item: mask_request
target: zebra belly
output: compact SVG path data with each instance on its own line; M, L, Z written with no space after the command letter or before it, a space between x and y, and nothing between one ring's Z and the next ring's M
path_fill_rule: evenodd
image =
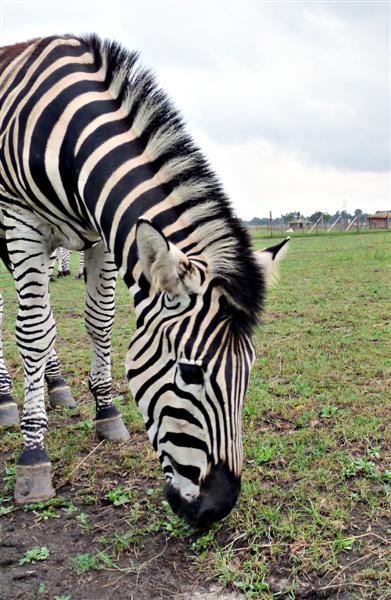
M5 237L5 230L4 226L5 218L4 210L11 216L14 215L25 223L26 230L30 227L34 227L38 228L45 238L51 251L59 247L63 247L72 250L83 251L97 244L101 239L100 235L93 229L85 229L80 228L80 235L64 223L60 225L45 220L43 216L30 209L30 208L6 202L0 198L0 237Z

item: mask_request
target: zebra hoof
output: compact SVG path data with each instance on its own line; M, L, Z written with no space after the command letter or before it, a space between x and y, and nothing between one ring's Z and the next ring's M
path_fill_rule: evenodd
M18 425L20 421L19 419L19 415L17 406L11 395L5 394L0 396L0 426L5 426Z
M71 393L70 387L66 385L65 382L59 382L58 384L52 385L48 385L49 403L52 409L59 408L76 408L76 403Z
M16 475L14 493L14 502L19 505L39 502L48 500L55 496L55 491L52 485L51 472L51 463L30 465L16 465Z
M124 424L123 420L121 415L117 415L104 419L97 419L95 422L95 429L98 439L102 439L116 442L124 442L130 440L130 435Z

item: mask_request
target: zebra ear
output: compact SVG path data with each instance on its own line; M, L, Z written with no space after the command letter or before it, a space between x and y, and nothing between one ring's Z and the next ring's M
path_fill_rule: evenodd
M287 245L291 237L288 237L280 243L271 247L258 251L254 253L256 260L261 267L264 274L267 286L269 287L276 283L278 279L278 264L285 255L288 247Z
M189 260L185 254L168 241L163 232L150 221L141 217L137 222L136 240L139 259L145 276L152 286L154 288L159 291L167 292L173 295L178 295L184 292L184 285L183 281L185 273L191 271L191 265Z

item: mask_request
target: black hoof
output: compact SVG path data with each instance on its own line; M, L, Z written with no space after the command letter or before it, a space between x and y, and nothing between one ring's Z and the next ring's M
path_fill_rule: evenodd
M44 450L24 450L16 466L16 475L14 493L14 500L16 504L29 504L48 500L55 496L55 491L52 485L51 470L51 465L46 453Z
M76 403L73 397L70 389L63 379L48 383L48 389L49 403L52 408L76 408Z
M103 419L97 419L95 422L95 429L98 439L103 439L111 441L120 442L124 442L130 440L130 435L124 424L121 414L115 416Z
M19 415L17 406L11 395L7 394L2 394L0 397L0 426L5 426L18 425L20 421L19 419Z

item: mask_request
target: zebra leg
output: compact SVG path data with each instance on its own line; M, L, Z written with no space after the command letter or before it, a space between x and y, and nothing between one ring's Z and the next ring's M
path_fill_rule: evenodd
M57 252L57 256L59 267L59 271L58 276L60 277L64 277L70 275L70 250L63 248L58 248L56 252Z
M79 268L77 273L75 277L78 279L81 279L84 275L85 270L84 269L84 252L80 252L79 255Z
M103 243L85 251L86 289L85 320L87 331L92 340L93 352L93 358L89 381L90 389L94 396L96 403L96 415L95 428L97 436L101 439L106 439L114 441L127 441L130 436L124 424L120 413L113 403L111 393L112 389L111 368L111 335L115 312L115 289L118 272L111 254L105 250Z
M49 283L49 266L50 256L43 237L39 229L39 225L28 226L29 220L33 220L30 214L22 215L26 224L22 225L20 214L14 219L8 214L7 248L13 261L13 274L17 290L19 306L16 324L16 337L24 368L25 396L21 425L24 441L24 449L17 462L14 496L16 504L31 503L49 499L55 495L51 480L51 464L44 446L44 439L48 422L45 408L44 393L44 376L46 364L54 348L56 331L54 318L51 310L48 287Z
M56 252L53 252L50 257L49 270L49 280L52 281L54 280L53 275L56 259Z
M65 407L72 408L76 408L76 403L72 395L70 388L61 375L61 369L59 360L54 349L53 349L46 365L45 372L45 380L47 384L50 408L61 408Z
M19 415L17 406L11 395L12 382L5 365L2 347L2 337L1 333L2 329L3 305L3 299L0 292L0 426L4 426L15 425L19 423Z

